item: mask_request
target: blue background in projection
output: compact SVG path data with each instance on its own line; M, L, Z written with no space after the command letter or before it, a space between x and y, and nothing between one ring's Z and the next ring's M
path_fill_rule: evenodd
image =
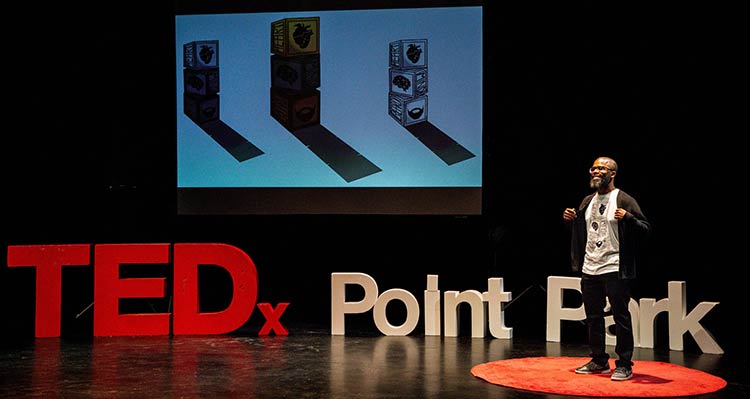
M447 7L447 8L327 11L199 15L180 15L176 17L177 180L179 188L222 187L482 187L482 7ZM270 115L270 29L272 22L285 18L320 16L321 104L321 124L383 171L347 183ZM428 121L473 153L476 157L448 166L388 114L389 62L389 42L405 39L428 39ZM240 163L183 113L183 44L202 40L219 40L220 102L220 119L263 151L262 155Z

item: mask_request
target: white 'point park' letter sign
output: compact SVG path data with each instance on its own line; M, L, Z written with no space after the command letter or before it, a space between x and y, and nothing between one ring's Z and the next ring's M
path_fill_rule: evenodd
M391 289L379 294L377 283L371 276L361 273L333 273L331 293L331 335L345 335L345 315L364 313L372 309L375 326L386 336L402 336L410 334L416 328L420 315L420 306L415 296L403 289ZM503 278L488 278L488 291L480 292L475 290L457 291L444 291L443 296L443 311L441 315L441 301L437 275L428 275L427 288L424 292L424 316L425 336L440 336L441 323L445 336L454 337L459 334L458 309L463 302L471 307L471 329L473 338L483 338L488 330L494 338L512 339L512 329L504 325L504 305L511 300L511 293L503 290ZM689 314L686 309L686 291L685 282L668 282L668 298L657 301L650 298L643 298L638 302L631 300L629 307L633 322L634 343L638 347L654 348L654 328L656 317L661 312L668 312L670 350L683 351L683 336L688 330L704 353L721 354L723 350L708 331L699 322L719 302L700 302ZM580 278L552 276L548 278L546 341L551 342L560 342L560 329L562 320L580 321L585 319L583 305L576 308L563 308L562 303L563 293L566 288L580 292ZM386 307L391 300L400 300L406 308L406 319L401 325L395 326L387 320ZM346 301L346 285L358 285L364 289L364 296L358 301ZM615 345L615 337L607 332L607 345ZM608 328L613 324L612 316L604 319Z

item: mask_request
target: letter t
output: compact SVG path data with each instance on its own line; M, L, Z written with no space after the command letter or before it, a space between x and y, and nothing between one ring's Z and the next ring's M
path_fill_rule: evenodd
M35 337L59 337L61 325L61 298L62 284L61 280L62 266L88 266L90 262L90 244L77 244L73 245L44 245L8 246L7 259L8 267L36 266L36 299L35 322Z

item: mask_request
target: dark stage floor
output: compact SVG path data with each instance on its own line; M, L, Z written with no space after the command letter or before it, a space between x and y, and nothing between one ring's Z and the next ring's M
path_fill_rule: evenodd
M586 345L552 343L531 340L458 337L395 337L364 335L331 336L326 330L302 329L287 336L245 336L237 334L219 336L123 337L75 339L57 338L37 339L18 344L4 342L0 354L0 398L225 398L484 398L562 398L562 396L521 391L492 384L473 376L470 371L474 365L509 358L545 356L587 356ZM685 351L674 351L636 348L635 359L668 362L704 371L725 379L729 385L721 391L693 398L750 398L748 361L727 354L711 355Z

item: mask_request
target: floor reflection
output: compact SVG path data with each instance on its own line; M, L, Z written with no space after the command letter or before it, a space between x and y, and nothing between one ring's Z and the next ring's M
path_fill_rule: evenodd
M586 345L570 345L549 342L461 337L332 336L324 333L282 336L212 336L100 337L77 341L54 338L36 339L31 345L5 350L0 358L0 397L31 397L152 398L157 397L180 398L214 397L273 398L277 397L304 398L539 398L546 395L497 386L473 377L470 370L475 365L502 359L536 356L588 356ZM730 384L725 390L701 398L727 398L746 393L748 367L745 361L734 362L726 355L711 355L637 348L634 359L667 362L708 372L726 379Z

